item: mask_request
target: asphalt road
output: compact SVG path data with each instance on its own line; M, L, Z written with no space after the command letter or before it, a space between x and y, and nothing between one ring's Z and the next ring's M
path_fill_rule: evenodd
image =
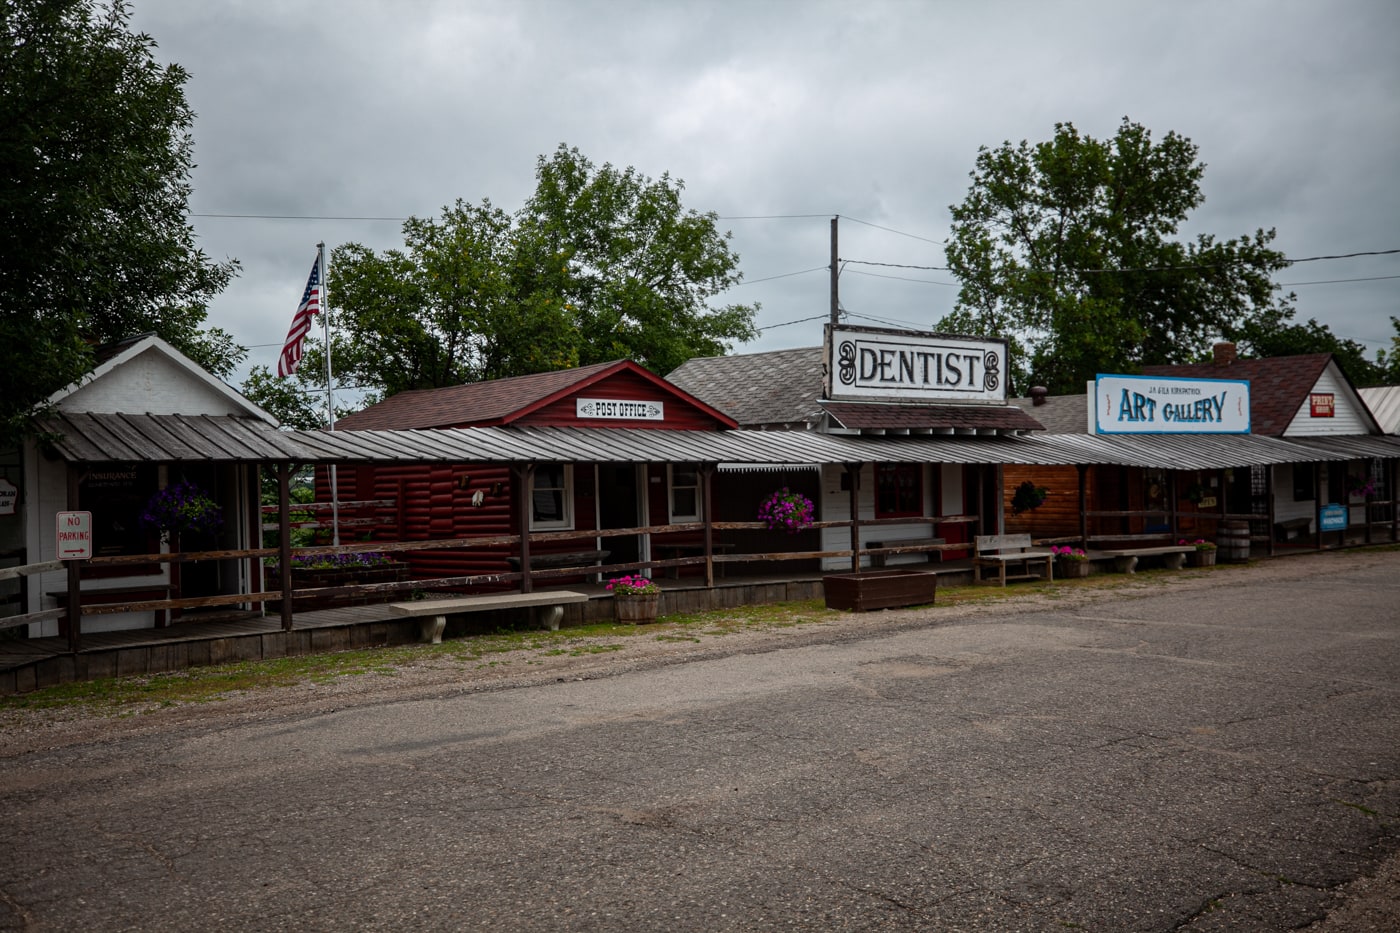
M1099 598L951 615L935 610L898 630L616 671L616 675L365 704L330 712L270 711L255 721L216 717L0 758L0 930L803 930L1188 931L1300 929L1345 904L1348 884L1390 863L1400 839L1400 552L1303 557L1210 576L1211 586L1150 585ZM1397 915L1381 912L1326 929L1391 929Z

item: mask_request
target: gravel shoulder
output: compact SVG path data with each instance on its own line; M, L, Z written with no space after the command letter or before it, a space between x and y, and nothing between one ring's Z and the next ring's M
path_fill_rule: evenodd
M474 660L427 650L403 654L389 669L227 692L210 701L114 708L88 703L42 708L0 707L0 773L7 761L45 750L83 744L118 742L133 736L185 730L216 730L247 722L310 717L345 708L485 691L501 691L566 680L586 680L623 675L627 672L721 657L852 640L920 628L966 624L1046 609L1067 610L1139 597L1167 589L1197 589L1227 586L1245 574L1256 580L1295 578L1299 573L1326 574L1330 566L1373 564L1379 569L1396 567L1396 548L1307 555L1208 570L1142 574L1132 577L1097 577L1044 590L998 593L987 599L915 609L856 614L802 611L740 626L724 626L724 612L709 614L716 624L669 625L666 621L624 635L571 634L567 629L554 638L536 640ZM1379 863L1374 874L1351 882L1344 905L1308 929L1314 933L1400 929L1400 855Z

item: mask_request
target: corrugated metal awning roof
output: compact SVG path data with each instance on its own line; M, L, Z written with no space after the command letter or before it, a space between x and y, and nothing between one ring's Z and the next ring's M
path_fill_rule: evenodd
M191 461L367 463L380 462L690 462L781 465L859 462L924 462L1033 465L1109 464L1176 469L1205 469L1400 456L1400 438L1375 436L1293 439L1245 435L1198 436L1194 435L1099 436L1070 434L1002 436L924 435L905 436L831 435L808 431L684 431L616 428L523 427L388 431L279 431L256 419L216 416L150 415L62 413L40 426L52 434L51 446L60 457L71 462L134 461L170 462Z
M260 419L231 416L201 415L152 415L75 413L61 412L46 418L37 425L47 443L60 458L72 462L186 462L190 461L257 462L309 460L310 455L295 432L281 432Z

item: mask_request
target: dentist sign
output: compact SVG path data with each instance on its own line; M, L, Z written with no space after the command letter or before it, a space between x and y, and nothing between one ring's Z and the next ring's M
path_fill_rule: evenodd
M1096 434L1246 434L1250 432L1249 381L1101 374L1095 380L1092 406Z

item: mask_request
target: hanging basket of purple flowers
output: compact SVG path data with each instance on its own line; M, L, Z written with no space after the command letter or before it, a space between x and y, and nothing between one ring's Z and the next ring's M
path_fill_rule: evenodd
M196 485L187 480L167 486L156 492L147 503L140 517L143 526L158 531L163 539L168 539L172 533L213 533L223 525L222 508L206 493Z
M766 523L769 529L786 531L791 534L797 533L811 526L815 519L815 507L811 501L803 495L784 487L770 495L761 505L758 514L758 520Z

